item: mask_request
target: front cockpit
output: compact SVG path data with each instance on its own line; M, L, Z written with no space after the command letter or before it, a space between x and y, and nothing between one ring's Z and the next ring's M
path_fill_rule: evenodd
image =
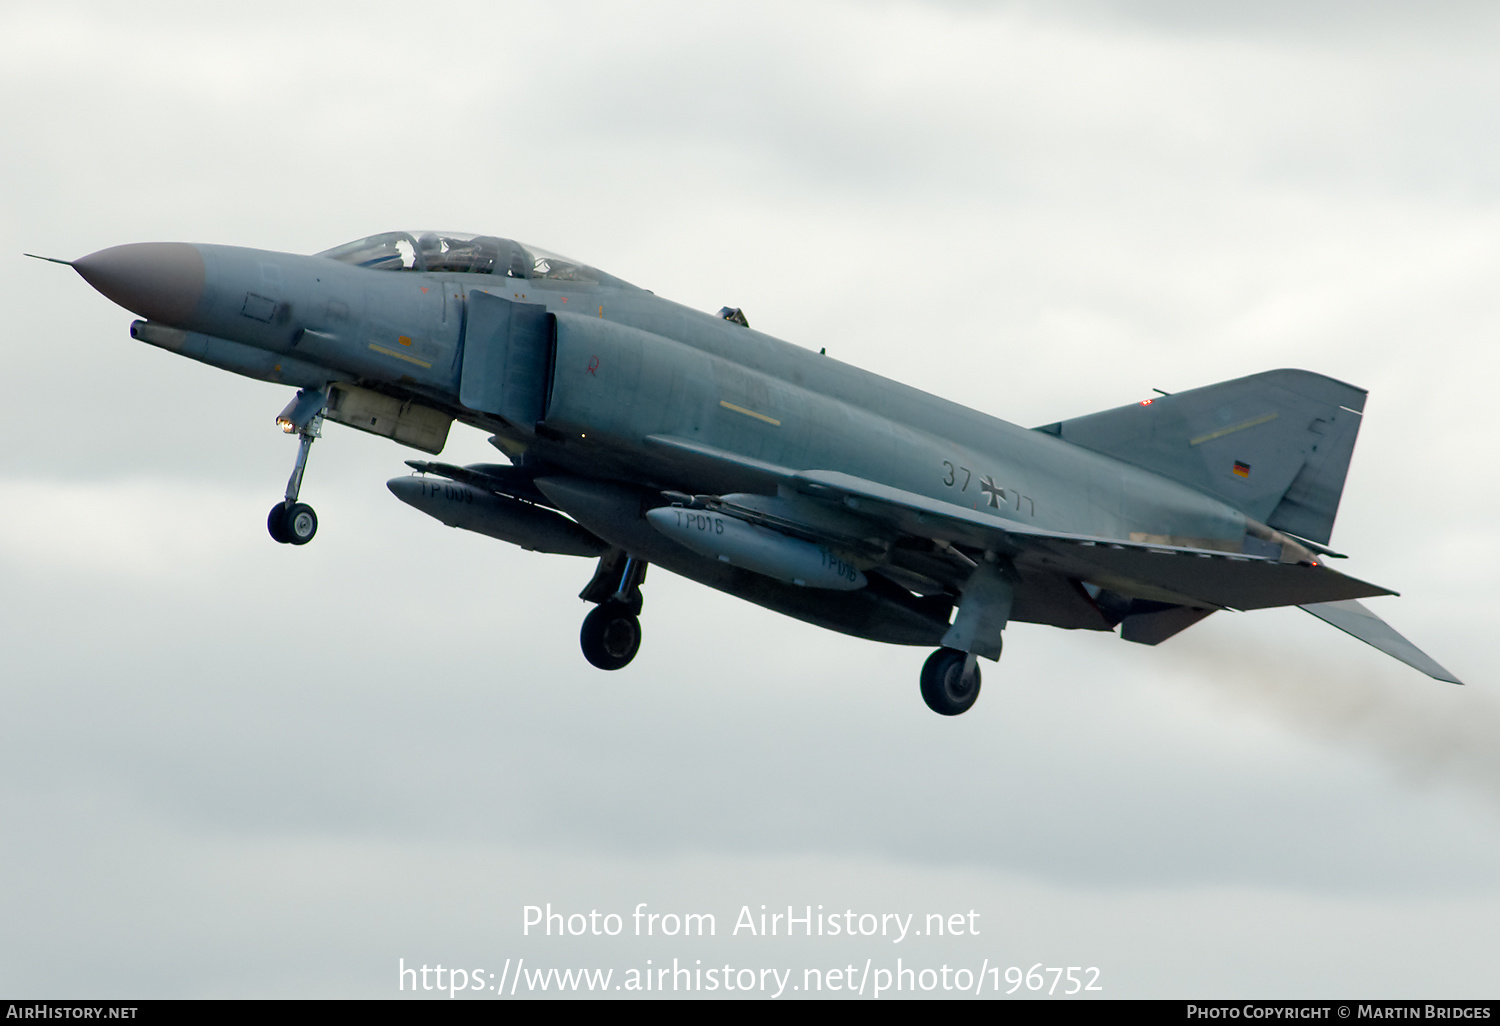
M357 240L316 254L345 263L377 270L435 273L484 274L526 279L625 286L629 283L591 267L531 245L493 236L426 231L417 233L389 232Z

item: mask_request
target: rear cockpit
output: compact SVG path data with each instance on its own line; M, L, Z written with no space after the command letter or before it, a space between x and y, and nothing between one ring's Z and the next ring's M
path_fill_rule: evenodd
M419 233L391 232L361 239L321 252L316 255L375 270L435 273L485 274L515 278L625 286L629 283L591 267L534 246L493 236L428 231Z

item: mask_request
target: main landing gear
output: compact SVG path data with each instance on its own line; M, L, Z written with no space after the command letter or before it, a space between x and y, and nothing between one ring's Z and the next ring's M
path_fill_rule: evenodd
M303 476L312 443L320 435L329 392L325 389L301 391L276 419L285 432L299 434L299 447L294 468L288 482L284 500L274 505L268 513L267 528L272 538L279 543L302 545L312 540L317 530L317 517L312 507L298 501Z
M922 697L930 709L944 716L955 716L966 712L976 701L980 691L981 675L975 654L940 647L928 659L921 670L920 687Z
M961 589L958 610L953 622L941 640L942 646L928 658L921 672L920 688L923 699L933 711L946 716L960 715L972 707L979 696L981 677L976 658L1000 659L1003 643L1003 630L1010 618L1018 576L1011 561L987 551L982 562L963 559L973 570Z
M643 597L640 590L648 564L617 550L602 558L593 578L580 597L598 604L586 617L580 631L580 644L585 658L595 667L605 670L618 670L629 664L638 652L642 638L639 615L643 606Z
M586 616L580 632L580 644L586 659L595 667L605 670L616 670L622 668L632 660L639 649L642 637L639 619L627 605L612 600L601 604Z

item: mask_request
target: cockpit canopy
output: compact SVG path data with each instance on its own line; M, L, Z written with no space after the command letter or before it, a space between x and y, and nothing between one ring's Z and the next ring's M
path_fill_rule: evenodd
M472 234L427 231L418 233L390 232L357 240L316 254L346 263L378 270L498 275L524 279L536 279L614 285L629 285L622 280L593 268L537 247L498 237Z

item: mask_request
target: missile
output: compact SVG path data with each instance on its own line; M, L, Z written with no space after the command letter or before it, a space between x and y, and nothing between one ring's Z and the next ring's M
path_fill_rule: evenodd
M846 591L862 589L868 581L861 571L823 546L798 539L718 513L677 507L660 507L646 512L647 521L660 532L695 552L768 577L801 586Z
M419 476L404 476L390 479L386 485L396 497L447 525L479 533L518 545L526 549L556 554L599 556L609 547L590 532L557 512L453 481Z

